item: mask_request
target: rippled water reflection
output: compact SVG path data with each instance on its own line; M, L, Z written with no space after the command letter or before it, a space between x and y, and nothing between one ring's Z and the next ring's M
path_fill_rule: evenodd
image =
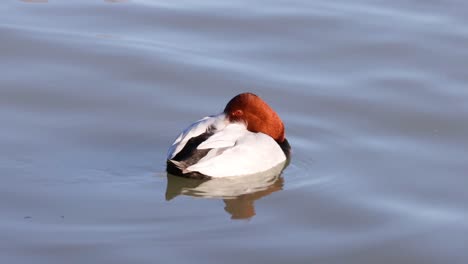
M0 187L0 243L2 263L82 263L86 262L139 263L169 262L226 263L253 262L288 263L466 263L467 212L468 130L468 2L374 1L204 1L115 1L93 0L50 1L18 0L0 4L0 173L2 180ZM256 183L204 182L175 178L165 173L165 152L179 131L195 120L221 111L232 96L245 91L257 93L276 109L286 125L286 133L293 150L292 163L280 174Z
M178 195L185 195L202 198L207 198L222 199L225 204L224 210L230 214L232 219L248 219L255 216L255 201L274 192L282 190L284 180L280 175L275 175L262 179L257 179L262 176L256 176L254 180L242 178L240 179L230 179L196 180L188 179L175 176L168 174L167 179L166 200L170 201Z

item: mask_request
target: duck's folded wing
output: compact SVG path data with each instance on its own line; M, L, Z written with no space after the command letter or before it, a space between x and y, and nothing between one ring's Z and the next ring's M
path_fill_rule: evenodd
M216 133L211 136L206 140L199 145L198 145L197 149L216 149L230 147L234 146L238 139L245 135L246 131L246 127L242 124L238 124L234 123L228 125L223 129Z
M270 169L281 163L286 161L286 157L280 146L270 137L262 133L253 133L245 130L243 135L238 138L233 146L228 147L211 149L205 157L201 159L196 163L186 168L184 172L196 172L213 177L223 177L245 175L259 173Z
M188 127L178 136L169 149L167 155L167 160L170 160L176 156L185 146L190 139L198 136L208 131L211 126L214 129L219 129L224 123L224 114L219 114L221 115L211 116L205 117L199 120Z

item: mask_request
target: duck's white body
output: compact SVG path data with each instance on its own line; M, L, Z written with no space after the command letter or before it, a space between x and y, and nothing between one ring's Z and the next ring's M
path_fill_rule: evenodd
M250 132L244 122L231 122L223 112L222 114L206 117L194 123L182 132L169 149L167 157L167 160L175 165L184 173L196 172L214 178L223 177L240 176L259 173L266 171L286 161L287 157L285 153L280 146L273 138L266 134L259 132ZM189 140L199 136L208 137L200 143L195 145L193 151L198 151L204 155L199 159L186 164L182 161L173 160L182 150L186 151L194 144L188 144Z

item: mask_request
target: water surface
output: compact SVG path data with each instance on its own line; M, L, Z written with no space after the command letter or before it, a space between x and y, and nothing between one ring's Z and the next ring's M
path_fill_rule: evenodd
M242 263L467 263L468 207L468 154L468 2L458 1L263 1L153 1L145 0L107 1L101 0L71 1L11 0L0 6L0 171L2 182L0 186L0 262L5 263L159 263ZM293 148L292 162L281 175L246 187L223 182L217 185L171 178L164 172L166 150L181 130L203 116L220 112L231 97L245 91L257 93L277 111L285 123L287 137Z

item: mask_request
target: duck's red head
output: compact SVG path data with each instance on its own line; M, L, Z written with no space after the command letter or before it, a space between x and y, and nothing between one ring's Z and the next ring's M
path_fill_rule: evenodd
M248 131L257 132L261 132L270 136L278 142L283 142L285 138L285 131L283 122L272 108L258 96L252 93L243 93L236 96L229 101L224 110L224 112L229 120L229 121L234 122L241 121L246 123Z

